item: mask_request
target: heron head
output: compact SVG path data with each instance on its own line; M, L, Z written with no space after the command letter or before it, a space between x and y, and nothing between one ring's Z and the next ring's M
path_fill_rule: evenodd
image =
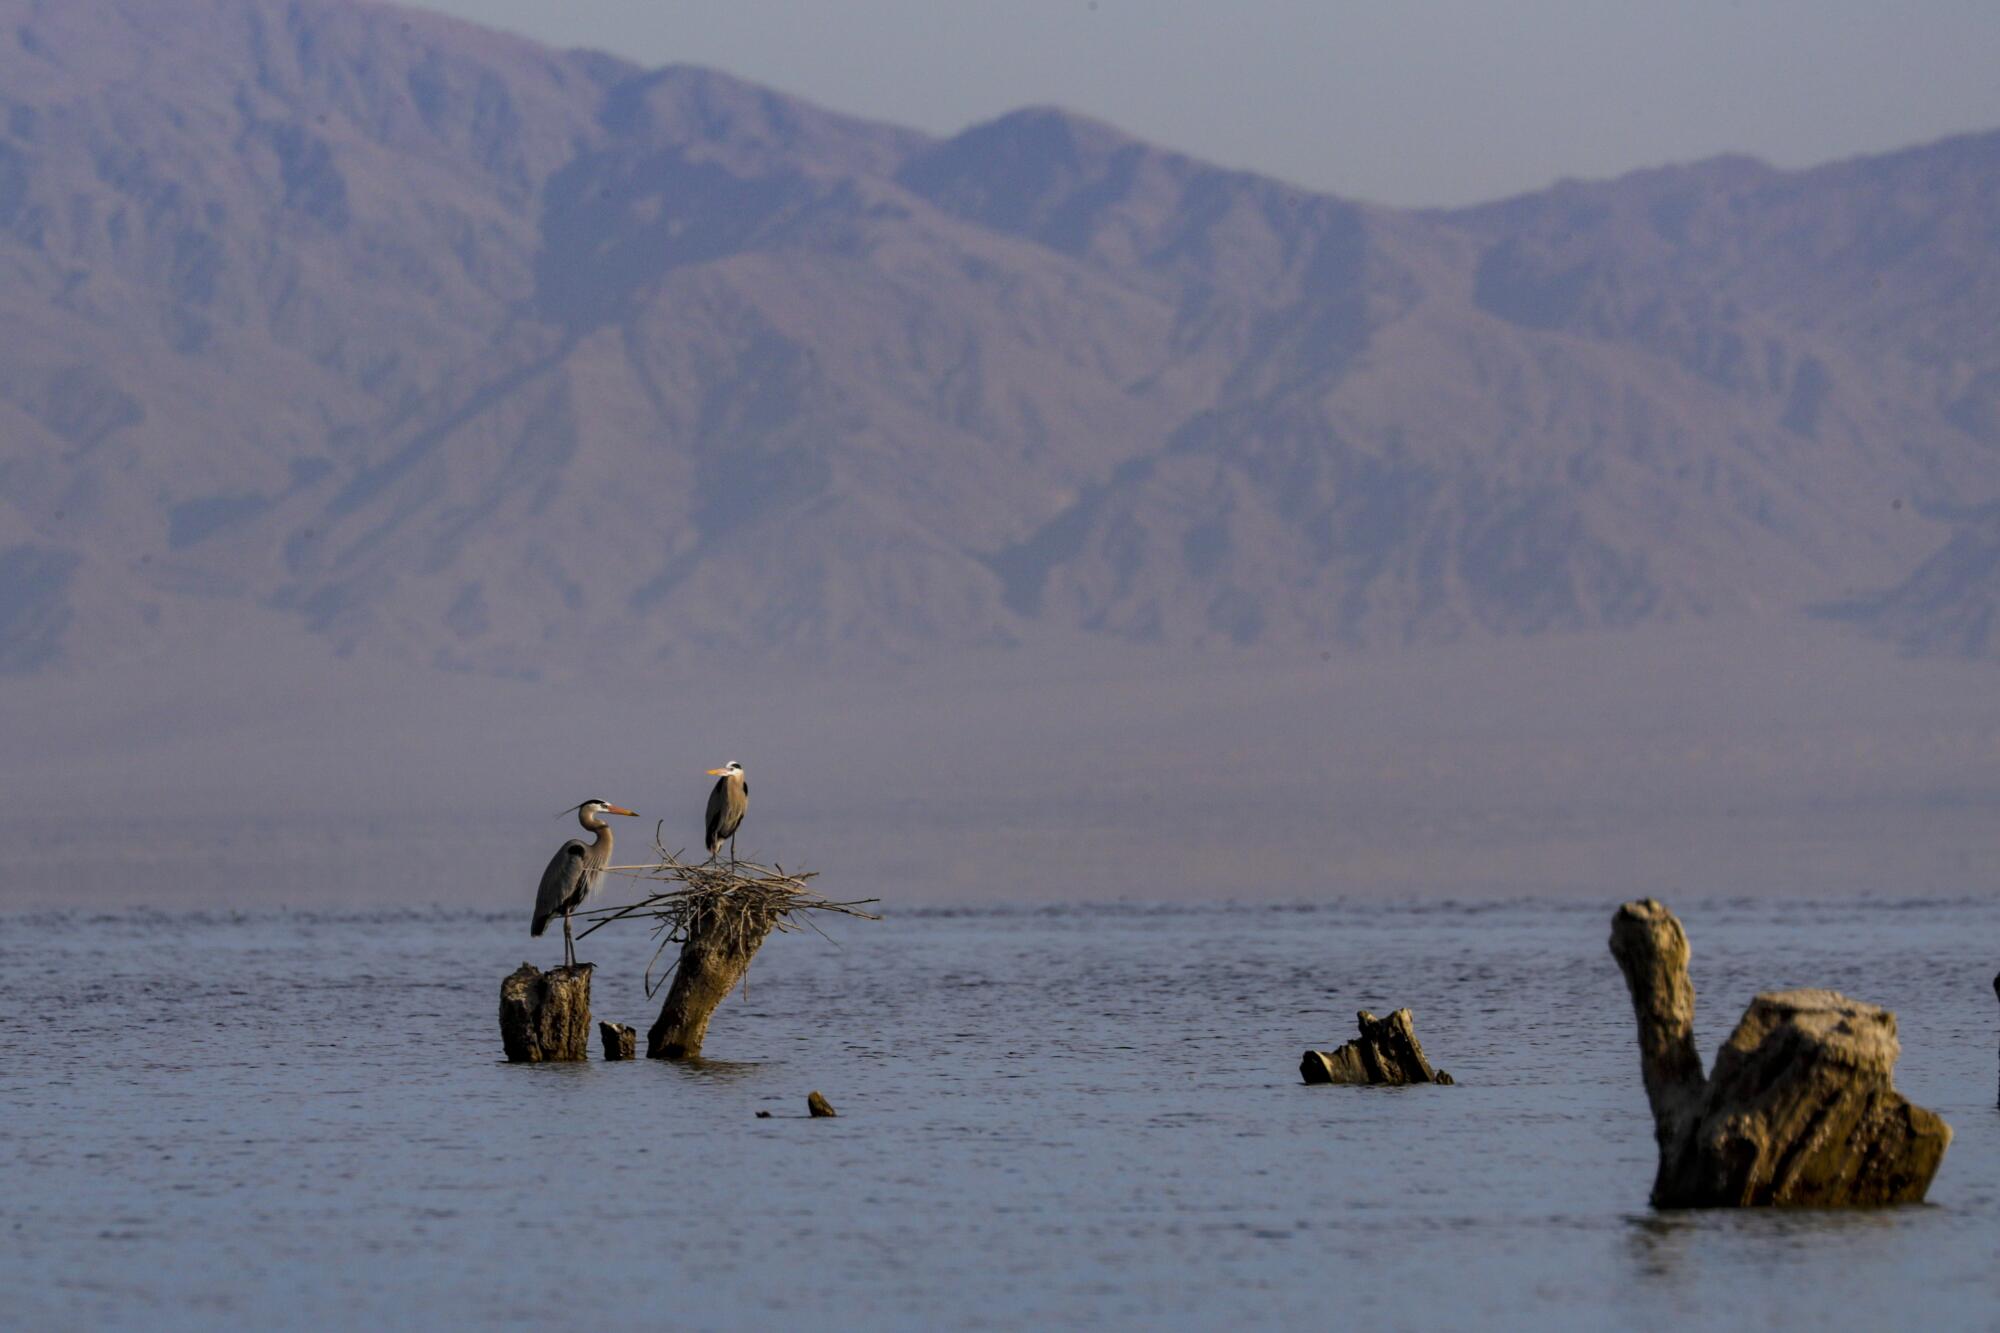
M724 767L707 770L710 775L721 776L743 776L745 772L744 766L739 761L730 761Z
M598 819L601 814L612 814L624 816L636 816L636 812L598 798L592 798L581 803L574 809L578 812L579 822L587 826Z

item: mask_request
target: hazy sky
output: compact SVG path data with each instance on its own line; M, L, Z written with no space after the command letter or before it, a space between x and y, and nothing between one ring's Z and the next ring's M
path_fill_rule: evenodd
M840 109L946 134L1022 105L1052 103L1099 117L1161 144L1357 198L1402 205L1464 203L1539 187L1561 176L1599 176L1736 149L1787 167L1912 144L1963 130L2000 128L2000 5L1990 0L1766 0L1627 3L1623 0L1401 0L1389 4L1332 0L1034 0L968 4L940 0L416 0L420 5L518 31L554 45L608 49L643 64L702 63Z

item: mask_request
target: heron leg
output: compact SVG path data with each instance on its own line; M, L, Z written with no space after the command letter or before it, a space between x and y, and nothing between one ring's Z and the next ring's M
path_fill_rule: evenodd
M573 968L575 964L575 958L570 909L566 907L564 911L564 931L566 966Z
M737 861L737 854L735 844L735 835L732 833L730 840L731 864L735 865Z

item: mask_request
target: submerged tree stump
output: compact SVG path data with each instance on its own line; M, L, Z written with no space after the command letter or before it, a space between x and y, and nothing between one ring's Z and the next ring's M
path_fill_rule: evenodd
M711 1016L722 1001L742 981L755 954L778 921L778 910L751 903L734 903L726 900L702 904L688 916L675 974L658 1017L648 1032L648 1058L680 1060L700 1057Z
M1378 1019L1367 1010L1357 1014L1360 1036L1331 1052L1307 1050L1301 1061L1301 1075L1306 1084L1400 1085L1426 1083L1449 1085L1455 1082L1447 1072L1432 1069L1414 1032L1411 1010L1404 1008L1393 1012L1387 1019Z
M636 1053L636 1031L631 1026L603 1021L598 1024L603 1050L603 1058L607 1061L633 1060Z
M586 1060L590 1018L590 985L594 963L560 967L545 973L525 962L502 982L499 1010L500 1027L507 1060L516 1063Z
M648 1058L687 1059L699 1057L714 1010L743 979L757 950L773 931L799 930L813 912L880 919L862 909L876 900L833 901L808 887L817 872L785 870L745 860L688 862L667 851L656 830L657 864L638 868L650 879L674 886L627 905L584 912L592 921L582 936L618 921L650 918L659 945L646 971L647 995L655 994L653 967L669 947L679 944L672 981L659 1016L648 1032Z
M1642 1073L1655 1124L1659 1163L1651 1198L1656 1207L1872 1205L1922 1200L1953 1134L1938 1116L1909 1102L1893 1088L1892 1071L1899 1052L1894 1014L1823 989L1760 994L1754 999L1704 1079L1692 1035L1695 995L1687 970L1689 947L1682 925L1664 906L1651 899L1625 904L1614 917L1610 947L1628 983L1638 1024Z

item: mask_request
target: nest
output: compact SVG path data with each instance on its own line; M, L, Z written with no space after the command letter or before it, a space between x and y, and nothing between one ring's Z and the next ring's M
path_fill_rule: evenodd
M669 852L656 840L657 863L609 867L608 871L667 885L633 904L576 913L593 922L578 934L578 940L615 921L647 918L659 943L644 975L648 998L671 976L679 958L655 979L654 969L669 946L700 940L704 947L734 952L753 952L768 933L811 929L825 937L811 914L834 913L876 921L880 917L862 909L880 900L832 901L809 886L817 871L787 872L780 867L743 860L693 863L682 859L685 851Z

